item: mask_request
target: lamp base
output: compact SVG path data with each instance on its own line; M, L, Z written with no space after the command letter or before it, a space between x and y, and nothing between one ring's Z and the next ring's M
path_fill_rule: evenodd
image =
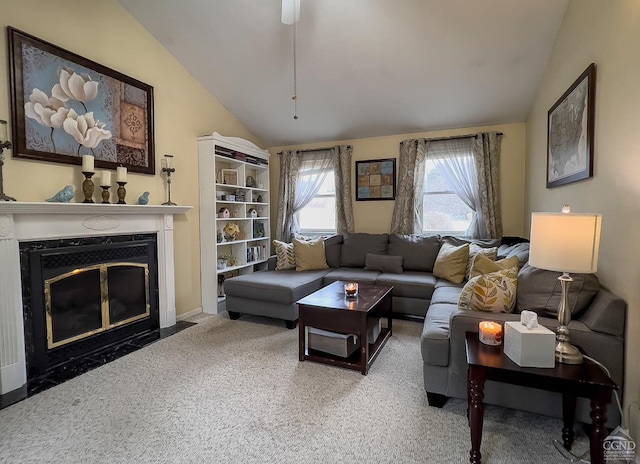
M556 345L555 354L555 358L557 362L568 364L581 364L584 359L582 354L576 347L565 341L558 341Z

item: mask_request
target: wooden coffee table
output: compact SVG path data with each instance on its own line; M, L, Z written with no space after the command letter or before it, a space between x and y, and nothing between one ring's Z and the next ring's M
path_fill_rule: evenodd
M299 361L309 360L360 371L365 376L368 372L369 368L392 333L392 313L391 292L393 287L389 286L360 283L357 297L352 299L345 298L343 281L337 281L303 298L297 302L299 310ZM360 349L347 358L343 358L308 348L307 335L307 326L343 334L356 334L361 345ZM367 336L369 329L382 317L387 317L387 327L383 327L378 337L373 344L369 344Z
M563 424L562 435L564 447L570 451L574 436L573 430L575 415L576 397L585 397L591 400L591 416L593 425L590 440L591 464L600 464L604 462L603 453L603 441L606 437L607 405L611 402L612 392L618 388L615 382L596 364L586 358L582 364L575 365L556 363L554 368L522 368L515 363L503 352L503 346L488 346L479 342L477 333L466 332L466 351L468 367L468 416L471 434L472 448L470 452L470 463L481 464L481 445L484 407L483 402L485 381L489 380L537 388L563 393Z

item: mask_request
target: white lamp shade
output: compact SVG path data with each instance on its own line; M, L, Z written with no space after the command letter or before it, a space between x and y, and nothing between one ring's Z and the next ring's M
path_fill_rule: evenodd
M532 213L529 264L537 268L562 272L587 273L594 273L597 269L602 218L602 214L546 213Z

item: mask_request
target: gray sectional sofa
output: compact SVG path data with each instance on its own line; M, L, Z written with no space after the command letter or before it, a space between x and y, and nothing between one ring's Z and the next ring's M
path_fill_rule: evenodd
M477 332L479 320L503 321L519 320L519 312L526 308L539 313L539 323L553 330L558 324L554 313L559 301L560 289L557 280L559 274L528 267L528 243L508 240L468 240L481 248L498 247L498 259L517 256L522 268L519 272L516 311L511 314L473 311L458 309L458 301L463 285L436 278L432 272L442 243L460 245L467 240L456 237L358 233L344 236L333 236L325 240L325 252L328 269L298 272L294 270L275 271L275 257L270 260L269 269L225 280L226 308L233 320L243 314L266 316L284 320L289 328L295 328L298 316L296 301L336 280L349 280L393 285L392 301L394 314L424 317L421 345L425 389L430 405L440 406L450 397L466 399L467 390L467 369L464 338L467 331ZM624 343L626 319L626 303L598 285L596 276L574 276L570 301L574 313L570 326L572 343L576 344L608 368L613 379L622 387L624 378ZM561 416L562 404L560 395L530 388L489 382L485 390L485 402L554 416ZM371 270L366 267L368 254L402 257L402 273ZM576 419L589 423L589 403L578 399ZM620 419L616 406L612 405L608 409L609 425L616 425Z

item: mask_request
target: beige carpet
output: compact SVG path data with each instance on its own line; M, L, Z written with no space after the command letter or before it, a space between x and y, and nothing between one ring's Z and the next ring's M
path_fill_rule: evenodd
M265 319L243 317L235 322L221 315L194 318L200 323L177 334L0 411L0 463L136 463L467 463L470 444L465 401L452 400L442 409L428 407L423 386L419 342L421 323L394 320L394 333L366 377L357 372L309 362L298 362L297 333ZM486 408L482 453L484 463L549 463L564 462L551 441L561 436L561 420L494 407ZM575 447L584 451L588 442L581 434Z

